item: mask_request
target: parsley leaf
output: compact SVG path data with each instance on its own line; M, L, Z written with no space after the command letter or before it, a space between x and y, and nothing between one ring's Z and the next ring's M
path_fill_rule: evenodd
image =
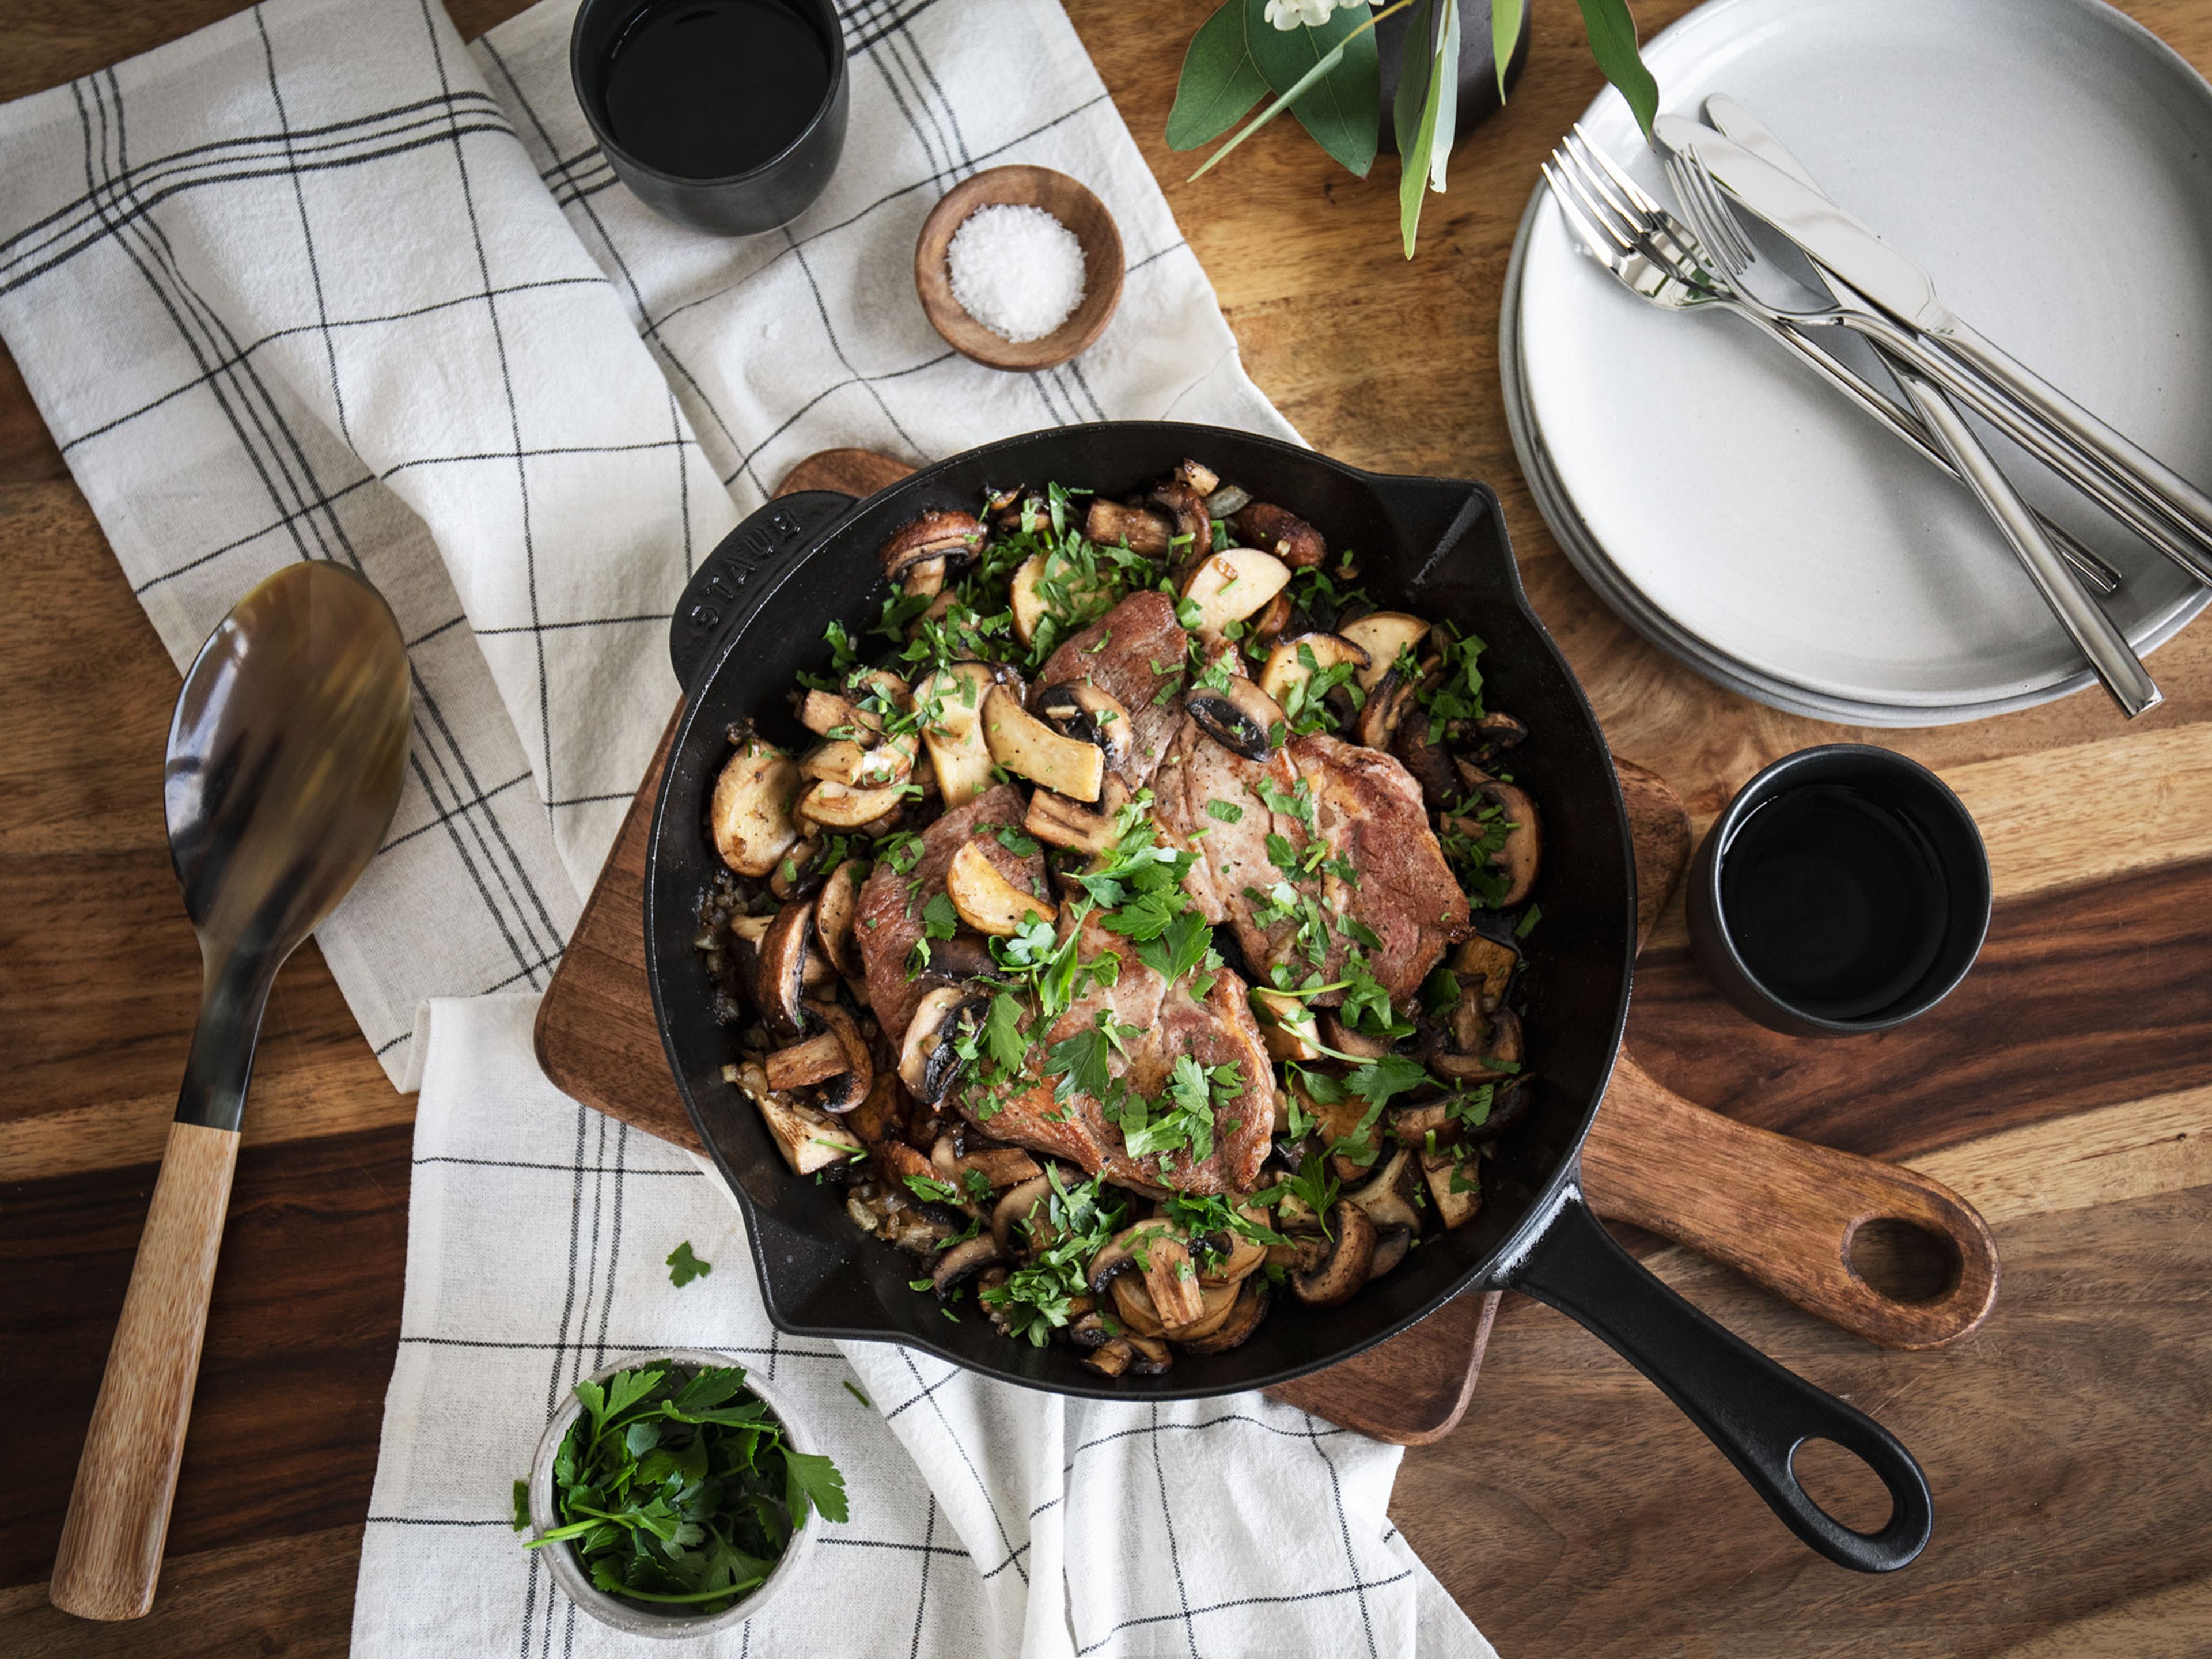
M1096 1024L1048 1048L1048 1072L1057 1076L1055 1099L1064 1101L1079 1092L1103 1101L1111 1091L1112 1083L1107 1060L1112 1046L1105 1030Z
M1243 814L1242 807L1233 803L1218 799L1207 801L1205 809L1208 816L1224 823L1235 823L1242 821Z
M994 994L983 1030L984 1045L993 1061L1002 1070L1013 1074L1021 1071L1028 1048L1028 1041L1019 1026L1021 1003L1015 996L1004 992Z
M690 1241L686 1240L679 1243L666 1259L672 1284L680 1289L695 1279L705 1276L712 1272L712 1264L696 1256Z
M1194 910L1186 910L1166 922L1158 936L1137 944L1137 957L1170 984L1197 968L1211 956L1212 930Z
M932 896L924 907L922 917L926 938L933 940L948 940L954 937L959 927L958 912L948 893L939 891Z

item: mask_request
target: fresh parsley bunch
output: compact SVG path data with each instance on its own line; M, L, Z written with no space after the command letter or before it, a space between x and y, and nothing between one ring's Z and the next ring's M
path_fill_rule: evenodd
M724 1610L764 1583L811 1508L835 1523L848 1519L842 1476L828 1456L796 1451L764 1402L747 1387L742 1367L629 1370L574 1387L584 1408L562 1440L554 1467L558 1525L525 1547L570 1543L599 1590L650 1605L685 1604L708 1614ZM518 1480L514 1492L516 1530L529 1528L527 1484Z

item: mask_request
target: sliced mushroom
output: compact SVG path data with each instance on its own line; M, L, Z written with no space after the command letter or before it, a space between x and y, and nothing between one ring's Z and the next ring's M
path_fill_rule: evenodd
M1119 701L1086 679L1065 683L1040 690L1034 701L1034 712L1066 737L1097 746L1101 751L1108 771L1126 770L1133 750L1133 732L1128 712Z
M1225 1318L1207 1334L1197 1339L1178 1339L1186 1352L1200 1355L1213 1355L1231 1351L1248 1340L1265 1317L1270 1301L1269 1283L1265 1276L1255 1273L1240 1283L1236 1301Z
M1202 1291L1185 1241L1169 1232L1148 1240L1137 1253L1145 1285L1162 1325L1170 1331L1198 1321L1205 1312Z
M834 1114L848 1113L862 1104L873 1087L875 1069L871 1047L851 1013L834 1002L817 999L807 1004L808 1012L821 1022L842 1048L843 1063L839 1071L823 1082L814 1102L823 1110Z
M819 843L811 840L800 840L787 849L769 878L769 893L781 902L815 892L822 884L825 873L816 866L821 849Z
M875 789L903 782L913 769L917 746L912 732L878 739L872 747L847 738L829 738L806 752L798 763L800 774L810 780L831 781L855 788Z
M1329 1048L1359 1060L1377 1060L1392 1051L1394 1045L1390 1039L1368 1035L1346 1024L1334 1010L1322 1009L1317 1016L1322 1043Z
M1248 546L1267 550L1290 567L1306 568L1319 566L1326 557L1326 544L1317 529L1278 505L1255 501L1241 508L1231 521L1231 531Z
M1303 999L1256 987L1249 992L1249 999L1259 1024L1263 1043L1270 1057L1279 1060L1311 1062L1322 1058L1318 1025L1315 1014Z
M1164 511L1170 520L1170 546L1178 563L1187 564L1205 554L1212 548L1212 523L1205 502L1206 491L1197 489L1178 475L1154 488L1147 495L1146 505Z
M997 985L1012 984L1017 976L1009 973L991 956L987 938L977 933L963 930L948 940L933 942L927 971L931 978L953 983L978 981Z
M824 1114L776 1094L768 1087L764 1068L757 1063L747 1062L725 1072L725 1075L753 1101L778 1148L795 1176L811 1176L851 1162L865 1153L867 1148L846 1127Z
M1118 1320L1131 1335L1159 1338L1165 1329L1142 1279L1132 1274L1125 1274L1113 1280L1110 1291Z
M724 862L740 875L755 878L767 877L799 836L791 817L792 802L800 786L799 773L787 755L744 730L732 729L738 745L717 777L708 813L716 848Z
M974 1150L957 1157L954 1164L955 1173L961 1177L964 1191L966 1176L971 1172L981 1176L994 1191L1018 1186L1042 1177L1042 1169L1030 1153L1016 1146L996 1146Z
M1476 724L1478 731L1486 744L1502 749L1516 747L1528 738L1530 730L1526 724L1510 714L1494 710L1486 713Z
M1340 635L1368 653L1369 664L1357 672L1356 679L1363 690L1371 690L1396 662L1401 653L1411 653L1430 631L1429 623L1403 613L1380 611L1339 626Z
M843 1115L842 1121L864 1143L873 1144L901 1133L905 1115L895 1072L877 1072L861 1103Z
M1456 1229L1474 1218L1480 1207L1480 1195L1473 1153L1464 1149L1440 1149L1435 1154L1424 1154L1421 1160L1424 1176L1438 1214L1447 1229Z
M1533 799L1523 791L1513 784L1494 781L1486 784L1481 792L1485 798L1498 806L1510 826L1504 844L1492 860L1492 865L1506 876L1507 891L1496 902L1496 908L1510 908L1525 902L1534 887L1540 868L1541 841L1540 818Z
M971 514L954 509L927 512L897 529L882 547L879 554L884 575L894 581L902 581L913 568L935 557L964 563L981 544L984 532L981 522Z
M1036 1213L1040 1206L1048 1205L1052 1185L1049 1176L1041 1173L1014 1186L1002 1194L994 1207L988 1225L1002 1252L1011 1256L1024 1243L1032 1249L1036 1247ZM1017 1238L1016 1229L1020 1228L1024 1237Z
M816 902L815 924L817 939L828 962L842 976L860 972L860 963L854 945L854 928L865 860L849 858L841 860L824 882Z
M901 1046L899 1076L917 1101L933 1109L945 1098L963 1062L955 1045L966 1030L979 1024L988 1008L988 999L971 995L961 988L946 986L927 992L917 1006Z
M1389 752L1400 727L1417 712L1419 695L1434 682L1434 667L1426 666L1410 673L1397 666L1389 671L1369 694L1360 711L1356 728L1358 741L1370 748Z
M1244 548L1234 548L1205 556L1183 583L1182 599L1196 608L1196 617L1187 625L1200 630L1218 630L1255 615L1272 600L1290 580L1290 568L1271 554Z
M1093 803L1099 799L1105 770L1103 752L1092 744L1080 742L1057 732L1023 708L1018 697L1002 685L994 685L984 698L980 722L992 759L1006 769L1074 800Z
M1006 1259L997 1243L987 1231L953 1246L940 1256L931 1275L933 1286L939 1298L948 1297L957 1286L987 1267L996 1266Z
M1033 555L1017 568L1010 586L1010 604L1015 635L1023 645L1032 645L1046 623L1060 615L1047 592L1048 578L1070 612L1078 612L1087 599L1097 598L1102 592L1073 567L1065 567L1056 576L1053 570L1054 554L1042 553Z
M1212 469L1192 459L1187 458L1177 465L1175 477L1200 497L1211 497L1221 484L1218 476Z
M1266 1246L1232 1227L1199 1243L1211 1243L1217 1247L1193 1257L1199 1265L1200 1283L1206 1287L1237 1283L1261 1266L1266 1260ZM1264 1226L1264 1212L1247 1209L1246 1215Z
M883 729L881 718L844 696L819 690L809 690L799 706L799 715L801 724L817 737L853 740L866 745L873 743Z
M1035 896L1006 879L977 842L971 840L960 846L946 871L945 890L962 921L980 933L998 937L1012 937L1029 921L1057 921L1058 908L1052 901Z
M1413 1230L1403 1224L1377 1228L1376 1245L1367 1274L1370 1281L1382 1276L1400 1266L1412 1248Z
M1085 1342L1081 1334L1077 1338L1078 1346L1090 1346L1091 1351L1084 1355L1083 1363L1088 1367L1110 1377L1118 1377L1127 1370L1134 1358L1134 1349L1127 1339L1121 1337L1105 1338L1103 1320L1094 1315L1096 1334L1102 1339L1094 1345Z
M1109 775L1104 779L1097 809L1087 807L1048 789L1034 791L1022 826L1028 835L1052 847L1094 854L1104 853L1116 838L1118 813L1129 799L1127 787L1119 777Z
M1280 640L1272 647L1259 678L1259 686L1279 704L1286 706L1293 701L1293 690L1324 670L1349 662L1356 671L1364 671L1370 660L1368 650L1338 634L1310 632Z
M1173 1353L1164 1340L1135 1334L1125 1339L1133 1352L1129 1368L1130 1374L1142 1376L1164 1374L1172 1367Z
M1427 718L1400 719L1389 749L1420 787L1425 805L1431 811L1443 812L1462 794L1451 757L1442 743L1431 738L1431 723Z
M1502 1004L1521 958L1517 948L1509 942L1479 933L1460 945L1450 960L1450 968L1463 987L1473 981L1479 987L1483 1011L1486 1012Z
M770 924L758 947L752 989L753 999L773 1037L788 1044L804 1035L806 1018L803 1004L814 913L813 902L803 901L784 905Z
M1173 533L1168 516L1152 508L1128 506L1103 498L1094 498L1087 512L1085 535L1092 543L1105 545L1126 545L1131 551L1147 557L1158 557L1167 554Z
M1217 1332L1233 1313L1240 1297L1240 1284L1226 1283L1200 1288L1200 1311L1194 1318L1177 1326L1163 1326L1167 1340L1181 1344L1190 1341L1200 1341Z
M947 574L947 562L945 556L940 556L925 559L908 567L901 580L902 591L906 597L937 598L943 592Z
M1300 1300L1312 1306L1334 1306L1347 1299L1365 1283L1375 1252L1377 1231L1363 1209L1341 1197L1329 1210L1329 1239L1322 1257L1310 1267L1294 1271L1290 1277L1292 1290Z
M903 785L863 788L825 780L814 782L797 804L796 817L811 825L835 830L852 830L874 823L898 808L906 795Z
M1094 1297L1106 1295L1110 1286L1138 1265L1135 1247L1139 1239L1146 1241L1148 1254L1150 1239L1172 1237L1172 1230L1164 1222L1145 1220L1126 1228L1101 1247L1086 1269L1086 1287Z
M1231 678L1225 690L1196 688L1185 697L1186 712L1206 735L1243 758L1263 763L1272 757L1275 734L1284 726L1283 710L1261 687L1248 679Z
M1073 1318L1067 1328L1069 1340L1073 1346L1087 1351L1103 1348L1115 1340L1105 1316L1093 1309Z
M964 805L991 787L993 761L981 728L981 703L994 681L990 665L980 662L955 663L925 679L916 690L916 702L923 712L922 735L940 795L948 811Z
M768 1086L774 1092L785 1092L817 1084L847 1071L848 1063L842 1042L835 1031L827 1031L768 1054L764 1064Z
M1419 1231L1419 1218L1410 1200L1411 1190L1419 1179L1413 1153L1401 1147L1392 1154L1361 1187L1347 1189L1343 1196L1363 1211L1378 1229L1402 1227Z
M1247 640L1266 645L1277 638L1290 623L1293 613L1289 594L1287 590L1279 592L1265 607L1249 620Z

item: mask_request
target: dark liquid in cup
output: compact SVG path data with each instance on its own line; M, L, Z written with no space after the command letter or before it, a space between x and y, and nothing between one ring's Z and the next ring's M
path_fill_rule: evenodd
M1723 851L1719 889L1728 930L1747 968L1777 995L1810 1014L1842 1021L1875 1016L1914 989L1932 964L1948 925L1948 892L1933 849L1911 820L1845 786L1813 785L1789 791L1753 811Z
M621 148L655 169L685 179L717 179L746 172L774 158L802 133L828 98L832 65L822 39L809 21L778 0L662 0L641 11L614 43L604 76L606 119Z

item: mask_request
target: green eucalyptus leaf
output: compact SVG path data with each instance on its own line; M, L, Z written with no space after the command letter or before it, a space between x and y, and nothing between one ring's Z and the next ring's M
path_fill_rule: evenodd
M1461 11L1457 3L1447 3L1443 5L1443 27L1436 51L1433 87L1437 105L1429 179L1431 188L1440 193L1446 189L1448 164L1456 134L1456 106L1459 86L1458 65L1461 48Z
M1225 0L1191 38L1166 127L1166 140L1171 150L1187 150L1206 143L1226 131L1269 88L1251 52L1251 31L1255 26L1273 32L1260 20L1260 7L1245 0Z
M1526 0L1492 0L1491 16L1494 64L1501 104L1505 100L1507 68L1525 23Z
M1394 122L1400 149L1401 169L1400 185L1401 232L1406 258L1413 257L1423 196L1429 181L1440 99L1439 81L1455 77L1455 63L1449 76L1439 73L1440 61L1430 46L1437 36L1434 0L1420 0L1408 33L1394 109Z
M1624 95L1648 138L1658 110L1659 94L1656 82L1639 56L1633 19L1625 0L1577 0L1593 56L1606 77Z
M1364 7L1339 8L1321 25L1283 30L1264 24L1264 0L1246 0L1250 49L1270 88L1287 95L1327 57L1341 48L1336 64L1291 100L1291 112L1321 147L1356 176L1364 177L1372 167L1378 144L1379 57Z
M1190 176L1194 181L1212 169L1249 138L1276 118L1310 86L1334 68L1347 51L1347 42L1371 31L1376 22L1414 3L1414 0L1393 0L1393 3L1377 11L1355 27L1353 33L1327 54L1286 93L1279 94L1261 112L1246 124Z

